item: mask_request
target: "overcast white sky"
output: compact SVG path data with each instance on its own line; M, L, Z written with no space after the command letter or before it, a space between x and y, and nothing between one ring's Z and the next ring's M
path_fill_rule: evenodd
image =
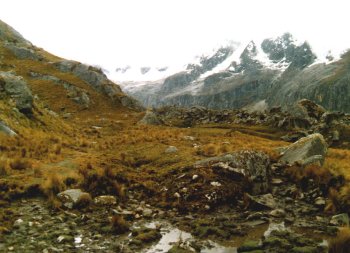
M228 39L239 41L254 38L264 38L279 35L285 32L290 32L298 39L307 39L316 51L321 52L330 49L340 50L350 47L349 19L350 1L345 0L240 0L104 0L1 0L0 19L12 26L26 38L36 45L59 56L105 67L112 68L129 64L134 65L164 65L176 63L184 63L197 54L223 42Z

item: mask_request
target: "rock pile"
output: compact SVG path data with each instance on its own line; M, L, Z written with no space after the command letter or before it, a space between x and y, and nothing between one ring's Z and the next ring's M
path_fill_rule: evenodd
M350 143L350 138L347 133L350 132L350 115L339 112L327 112L324 108L309 100L303 99L290 107L288 111L284 111L281 107L274 107L266 111L230 110L212 110L204 107L196 106L189 108L181 108L174 106L168 106L152 110L152 124L161 122L165 125L183 127L191 127L195 125L218 123L229 124L233 124L264 125L280 129L288 133L282 137L283 140L293 142L310 134L317 133L322 134L329 145L339 145L344 144L346 145ZM148 112L147 119L151 112Z

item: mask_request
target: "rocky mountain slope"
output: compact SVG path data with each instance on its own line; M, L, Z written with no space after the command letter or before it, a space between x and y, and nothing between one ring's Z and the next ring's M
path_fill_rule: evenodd
M0 20L0 72L1 94L3 98L13 99L19 112L29 115L33 113L37 107L35 102L46 102L47 106L46 110L55 113L74 113L89 108L96 111L108 103L112 106L119 107L126 107L137 110L143 109L138 102L123 93L119 86L109 80L101 70L78 62L66 60L52 55L39 48L36 47L26 40L16 31Z
M169 76L163 80L146 83L142 85L130 84L126 86L126 91L131 95L142 101L145 106L176 105L188 107L194 105L204 106L215 109L230 109L250 106L263 101L266 107L280 106L287 107L304 98L309 99L323 106L329 110L350 111L349 98L349 53L343 54L339 60L328 54L325 60L318 59L307 42L299 43L294 40L291 34L286 33L280 37L273 39L266 39L259 43L252 41L237 48L228 47L219 49L216 54L196 64L188 64L186 71Z

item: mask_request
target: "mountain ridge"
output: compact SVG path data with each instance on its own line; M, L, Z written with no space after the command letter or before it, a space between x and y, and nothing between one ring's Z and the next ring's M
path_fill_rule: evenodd
M306 98L324 106L330 110L350 111L346 101L347 97L342 98L341 106L335 105L335 98L327 95L327 93L335 93L334 89L349 89L346 85L337 83L329 87L313 84L315 80L315 71L320 76L316 78L321 83L331 76L341 72L347 60L346 53L340 58L329 55L324 61L318 58L307 41L301 42L296 41L291 34L286 33L279 37L264 40L259 44L251 40L247 45L235 48L231 48L231 52L218 62L214 59L215 54L207 59L212 64L210 69L200 64L187 64L187 70L169 76L162 80L141 83L131 82L125 86L121 83L126 92L139 100L146 106L155 106L172 105L187 106L199 105L215 109L240 108L265 100L270 107L277 106L287 106L301 99ZM287 103L281 99L288 95ZM222 66L223 63L227 64L230 60L230 65ZM305 85L300 86L301 79Z

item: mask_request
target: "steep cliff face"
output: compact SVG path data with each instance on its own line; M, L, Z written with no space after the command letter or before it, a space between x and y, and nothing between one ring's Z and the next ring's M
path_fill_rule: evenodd
M297 43L291 34L287 33L274 39L265 39L259 44L251 40L246 46L240 48L234 48L230 51L221 51L221 57L207 58L198 65L189 65L188 71L179 73L162 80L130 90L130 94L134 96L148 106L174 105L185 106L199 105L217 109L246 107L264 100L270 106L282 106L287 107L304 98L312 100L330 110L338 110L350 113L349 103L350 99L349 65L350 59L349 53L344 55L340 60L336 61L331 57L327 57L329 62L317 63L318 59L307 42ZM228 63L222 67L218 71L216 66Z
M301 71L295 71L291 73L286 73L281 78L271 86L272 94L267 99L270 105L283 105L287 106L292 104L297 100L304 98L312 100L328 109L339 111L350 112L350 54L348 51L339 61L329 64L317 64L304 69Z

